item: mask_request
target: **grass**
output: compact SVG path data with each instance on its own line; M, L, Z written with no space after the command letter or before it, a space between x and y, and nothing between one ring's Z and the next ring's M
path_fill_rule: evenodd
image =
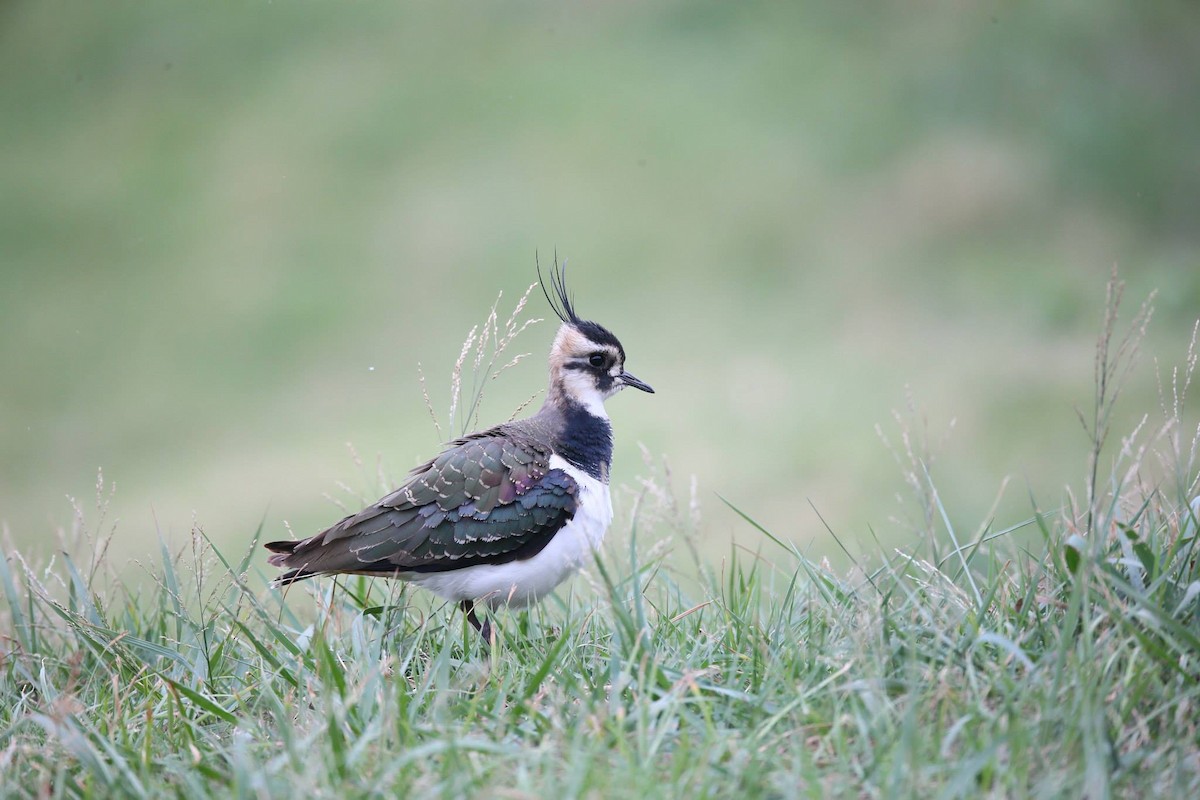
M150 581L125 582L106 556L104 482L97 484L98 519L79 523L50 562L33 565L16 552L0 563L0 766L4 796L355 797L762 797L1195 796L1200 793L1200 566L1197 559L1197 437L1182 425L1181 410L1196 363L1194 342L1185 366L1165 379L1161 426L1146 425L1122 442L1107 480L1091 478L1103 450L1114 386L1135 355L1146 315L1138 315L1127 339L1115 339L1116 289L1099 350L1093 448L1080 495L1053 511L1033 502L1029 518L999 529L989 520L972 533L955 530L917 434L902 426L897 451L921 513L910 547L857 559L849 574L837 574L735 508L762 537L758 553L735 549L717 564L694 554L695 503L679 501L666 474L642 485L627 524L584 577L532 612L500 615L499 644L488 654L458 613L393 584L360 578L307 584L308 595L261 588L257 539L232 559L197 530L182 553L163 546ZM694 558L671 554L672 539Z

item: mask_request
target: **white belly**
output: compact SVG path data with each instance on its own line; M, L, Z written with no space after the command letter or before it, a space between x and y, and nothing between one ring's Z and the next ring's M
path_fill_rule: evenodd
M577 508L574 516L536 556L497 565L478 565L445 572L401 574L401 577L452 601L472 600L484 602L494 608L500 606L524 607L546 595L584 564L599 547L613 516L609 486L583 472L557 456L551 456L550 466L568 473L578 485Z

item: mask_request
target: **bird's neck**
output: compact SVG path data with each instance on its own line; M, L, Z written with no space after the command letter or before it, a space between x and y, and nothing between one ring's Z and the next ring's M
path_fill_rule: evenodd
M554 452L592 477L607 483L613 450L613 437L611 424L607 416L594 414L591 408L569 398L553 404L549 396L540 413L555 417L552 445ZM603 404L599 403L600 410L603 415Z
M581 375L572 375L552 374L543 408L567 408L573 406L582 407L591 415L607 421L609 417L604 405L604 395L591 383L591 379Z

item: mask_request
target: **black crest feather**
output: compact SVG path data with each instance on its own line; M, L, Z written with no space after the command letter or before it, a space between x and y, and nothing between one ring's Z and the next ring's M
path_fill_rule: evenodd
M555 254L553 268L550 272L550 286L548 287L540 269L540 263L535 252L535 262L540 283L547 301L556 315L564 322L577 325L582 322L575 312L572 299L566 288L565 279L566 260L560 262Z
M595 322L581 319L576 313L571 295L567 290L565 280L566 259L560 263L555 253L554 266L550 273L550 282L548 287L535 254L535 262L541 286L548 302L555 314L564 322L573 326L595 343L611 345L619 351L622 362L625 357L625 352L619 340L607 329Z

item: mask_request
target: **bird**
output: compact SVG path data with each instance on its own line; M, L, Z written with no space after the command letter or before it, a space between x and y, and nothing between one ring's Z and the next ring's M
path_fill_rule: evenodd
M566 263L555 261L548 286L538 265L538 279L549 306L561 322L548 355L548 384L543 405L533 415L465 435L448 443L440 454L413 469L398 488L362 510L305 539L265 543L269 565L287 569L273 581L278 587L318 576L348 574L389 577L409 582L457 604L488 647L494 642L490 614L481 624L475 606L525 608L541 599L580 568L599 547L613 518L609 481L613 454L613 428L604 403L626 387L653 394L655 389L625 370L626 352L617 337L601 324L579 317L566 284Z

